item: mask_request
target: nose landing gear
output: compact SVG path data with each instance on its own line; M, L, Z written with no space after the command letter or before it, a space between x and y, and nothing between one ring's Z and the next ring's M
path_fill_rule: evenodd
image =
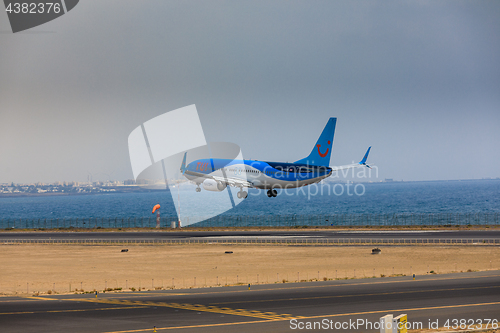
M200 189L199 184L197 188L196 187L196 192L201 192L201 187Z
M277 195L277 191L275 189L271 189L267 191L267 196L270 197L276 197Z

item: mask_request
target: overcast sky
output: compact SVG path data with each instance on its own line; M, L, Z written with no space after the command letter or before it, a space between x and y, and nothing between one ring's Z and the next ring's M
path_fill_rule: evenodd
M23 182L84 181L91 172L95 179L132 179L127 143L129 133L142 123L162 113L195 103L208 140L233 142L239 144L245 158L278 161L295 161L308 155L329 117L338 117L331 165L346 164L360 160L368 146L373 146L369 161L378 165L380 179L428 180L500 177L500 1L178 1L82 0L72 11L53 21L22 33L12 34L5 11L0 13L0 182Z

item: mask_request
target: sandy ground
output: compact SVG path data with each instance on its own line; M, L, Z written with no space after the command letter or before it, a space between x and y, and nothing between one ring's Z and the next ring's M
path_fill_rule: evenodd
M120 288L127 289L181 288L256 283L294 282L298 280L335 279L416 274L445 273L458 271L500 269L500 246L381 246L381 255L371 255L372 247L364 246L324 246L200 245L111 246L51 245L24 244L20 245L0 245L0 294L67 293L76 289L86 291ZM129 252L120 252L127 247ZM232 255L224 252L233 251Z

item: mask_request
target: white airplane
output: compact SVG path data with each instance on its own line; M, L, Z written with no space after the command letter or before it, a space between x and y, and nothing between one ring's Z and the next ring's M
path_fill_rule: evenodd
M317 183L328 177L335 171L361 167L370 167L366 163L371 147L369 147L361 162L337 167L329 167L336 122L337 118L330 118L309 156L292 163L258 161L254 160L237 160L212 158L195 160L186 165L187 152L185 153L181 167L181 171L186 178L197 184L196 192L201 192L200 184L206 191L223 191L228 185L241 189L237 194L238 198L243 199L247 197L248 193L242 189L247 188L267 189L267 197L277 197L277 189L295 188Z

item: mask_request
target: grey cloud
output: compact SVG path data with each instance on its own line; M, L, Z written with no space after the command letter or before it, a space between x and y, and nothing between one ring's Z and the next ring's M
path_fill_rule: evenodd
M321 1L216 1L82 1L70 13L34 30L56 32L49 34L0 34L0 157L0 182L14 181L85 180L88 171L112 173L118 179L131 178L127 152L127 135L139 124L164 112L196 103L208 139L234 142L241 145L245 157L293 161L307 155L328 118L333 115L339 117L332 164L342 164L360 158L369 144L374 146L371 158L379 165L381 176L406 180L498 177L498 158L492 153L500 137L496 129L500 123L500 39L500 4L495 1L393 1L355 1L343 2ZM6 17L0 17L0 29L5 30Z

